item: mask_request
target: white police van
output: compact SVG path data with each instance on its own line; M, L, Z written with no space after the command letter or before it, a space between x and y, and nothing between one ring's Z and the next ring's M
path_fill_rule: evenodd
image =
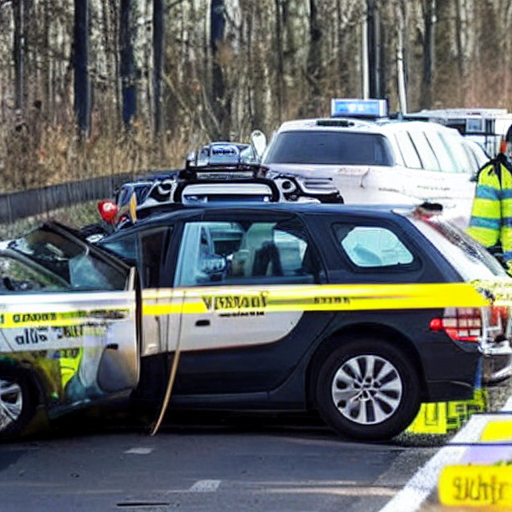
M316 187L336 185L346 203L408 203L413 204L428 201L441 202L447 214L465 227L469 218L475 187L474 179L477 171L485 163L487 156L464 138L457 130L430 122L394 120L389 118L385 100L346 100L336 99L331 102L331 118L293 120L283 123L277 130L262 155L262 163L273 172L295 173L303 177L307 183Z

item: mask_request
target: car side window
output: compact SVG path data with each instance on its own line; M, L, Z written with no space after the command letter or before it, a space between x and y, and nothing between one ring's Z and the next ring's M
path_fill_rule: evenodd
M417 132L411 131L410 135L413 142L421 159L424 169L428 170L439 171L440 167L438 160L428 141L424 132Z
M379 226L358 226L342 224L337 224L335 227L335 235L342 249L351 262L357 267L366 268L409 266L414 263L414 256L394 232L389 229Z
M214 221L190 222L185 225L177 263L175 281L175 287L192 286L271 283L312 283L317 281L318 266L307 238L298 222L288 220L284 222L230 222Z
M166 244L165 240L172 228L166 226L161 228L156 228L152 230L132 233L126 236L98 243L100 246L114 253L130 265L137 265L142 282L143 287L151 288L160 286L161 271L163 254Z
M440 170L444 172L453 172L456 168L456 164L451 153L449 151L445 143L441 137L438 132L431 132L425 135L427 139L440 164Z
M9 257L0 257L0 294L15 292L26 292L67 291L71 288L67 282L57 276L45 275L36 269L32 269L24 263Z
M414 169L421 169L422 165L421 161L414 145L409 135L406 131L401 131L396 134L395 137L397 144L399 148L404 161L406 167Z
M457 134L450 134L443 138L445 144L448 151L451 155L455 165L454 171L460 173L465 173L470 174L474 169L465 150L460 138Z

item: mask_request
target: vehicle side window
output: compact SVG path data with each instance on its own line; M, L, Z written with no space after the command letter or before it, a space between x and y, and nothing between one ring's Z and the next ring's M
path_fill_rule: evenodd
M457 134L449 135L443 138L448 151L450 153L455 164L454 172L471 174L474 170L474 167L472 166L467 154L464 149L462 142Z
M453 157L446 147L446 145L437 132L431 132L426 135L428 141L438 160L440 164L440 170L446 172L453 172L456 167Z
M414 261L414 256L394 232L384 227L374 226L359 226L336 224L335 229L336 237L342 249L350 260L356 267L365 268L371 268L399 266L406 266L411 265Z
M113 240L101 241L97 245L112 252L128 263L133 264L137 261L137 250L138 246L137 235L136 233L130 233L130 235L119 238Z
M141 233L140 238L140 244L142 260L142 265L140 265L139 270L144 288L156 288L161 286L161 280L162 262L167 244L167 239L170 232L168 228Z
M143 287L149 288L160 286L160 276L163 253L166 246L166 238L171 229L167 226L165 227L143 232L135 232L123 237L98 243L100 246L114 253L130 265L137 265L142 281Z
M300 225L295 221L277 222L209 222L190 222L185 225L182 241L179 252L175 280L175 287L214 285L225 285L241 283L255 284L262 283L314 283L318 274L318 266L310 248L309 243Z
M9 257L0 257L0 294L15 292L27 292L66 291L70 289L70 284L56 276L45 275L38 271L29 267L25 264Z
M406 167L414 169L418 169L422 168L422 164L420 158L412 141L409 135L406 131L402 131L395 134L395 138L403 158Z
M427 140L424 132L415 132L411 131L410 135L413 142L421 159L424 169L428 170L439 171L440 167L438 160L429 143Z

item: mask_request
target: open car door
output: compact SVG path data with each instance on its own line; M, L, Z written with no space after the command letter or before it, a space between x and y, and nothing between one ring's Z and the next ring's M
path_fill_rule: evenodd
M20 432L33 415L36 405L44 405L50 417L58 415L83 404L89 404L131 391L137 384L139 376L139 360L140 310L137 306L137 272L119 260L82 240L71 230L57 223L47 223L18 239L0 243L0 438Z

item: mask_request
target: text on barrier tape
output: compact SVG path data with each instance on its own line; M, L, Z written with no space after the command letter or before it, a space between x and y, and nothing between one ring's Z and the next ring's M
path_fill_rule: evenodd
M181 298L179 303L160 302L153 304L144 303L143 313L147 315L156 315L178 313L205 313L211 311L242 311L251 312L259 311L268 312L295 311L342 311L445 308L446 307L481 307L489 304L489 300L483 297L472 285L465 283L437 284L361 285L344 285L304 286L300 287L280 286L264 289L253 287L192 288L185 291L176 289L174 298ZM150 294L145 294L143 298L148 299ZM158 297L164 299L163 294Z
M41 326L81 325L90 322L100 322L118 320L126 317L130 314L130 310L125 308L118 309L84 310L47 312L6 312L0 313L0 328L15 328Z
M482 507L496 509L505 509L509 511L512 509L512 466L480 465L460 465L458 466L448 466L443 469L440 476L438 486L439 499L442 505L465 507Z

